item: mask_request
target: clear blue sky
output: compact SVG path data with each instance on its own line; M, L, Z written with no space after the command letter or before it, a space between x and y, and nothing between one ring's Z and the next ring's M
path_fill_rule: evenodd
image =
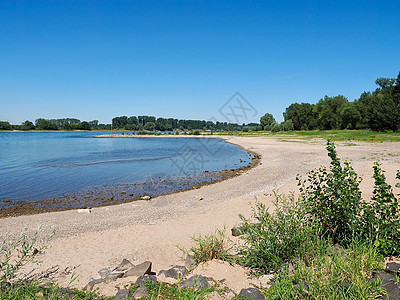
M113 116L148 115L193 119L207 119L211 117L224 121L218 110L238 90L257 111L258 115L246 121L256 121L266 112L272 113L279 122L285 109L292 102L305 102L316 103L322 96L342 94L352 101L364 91L376 89L374 82L377 77L396 77L400 69L400 1L178 1L15 1L1 0L0 5L0 119L15 124L41 117L48 118L75 117L85 121L95 119L108 124Z

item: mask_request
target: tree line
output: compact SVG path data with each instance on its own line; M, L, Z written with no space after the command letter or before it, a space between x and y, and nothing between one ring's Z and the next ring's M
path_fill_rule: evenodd
M141 131L174 131L178 130L185 131L198 130L221 131L256 131L261 130L278 131L303 130L370 129L376 131L384 131L388 130L395 131L400 129L400 71L397 78L378 78L375 82L378 87L372 92L363 92L358 99L351 102L342 95L330 97L326 96L314 104L304 102L300 103L296 102L287 107L283 115L285 120L281 123L276 122L272 114L267 113L260 118L260 123L241 124L200 120L192 120L146 116L119 116L112 119L113 128L120 130ZM0 130L111 130L111 124L99 124L98 120L88 121L81 121L75 118L49 119L38 118L34 123L28 120L19 125L12 125L8 122L0 122Z
M256 123L242 124L240 125L235 123L219 122L200 120L192 120L169 118L157 118L153 116L120 116L112 119L112 124L115 129L119 129L137 131L172 131L179 130L184 131L199 130L222 131L234 131L253 130L260 125Z
M28 120L19 125L12 125L8 122L0 121L0 130L20 130L24 131L37 130L54 130L52 131L61 130L110 130L111 127L110 124L99 124L98 120L89 121L81 121L75 118L49 119L40 118L35 120L35 123Z
M284 122L278 124L270 113L265 114L260 120L260 126L264 130L278 131L283 130L314 130L359 129L370 129L376 131L395 131L400 129L400 71L397 78L378 78L375 82L378 87L372 92L363 92L358 99L351 102L342 95L331 97L326 96L318 101L316 104L304 103L294 103L287 107L283 114L284 118Z

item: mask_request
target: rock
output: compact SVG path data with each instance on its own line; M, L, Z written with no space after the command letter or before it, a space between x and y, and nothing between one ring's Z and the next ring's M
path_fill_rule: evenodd
M381 299L400 299L400 288L398 284L396 284L397 280L395 275L382 271L378 271L370 281L373 282L377 280L381 282L382 287L386 290L387 294L386 296L381 297Z
M189 270L190 270L194 269L197 265L197 264L193 256L191 255L187 255L185 259L185 267Z
M130 290L122 289L124 290L119 290L115 296L114 300L125 300L129 299L129 298L131 294Z
M146 195L144 196L143 197L142 195L141 200L149 200L152 198L150 196Z
M245 299L260 300L265 300L265 298L258 289L254 288L249 288L245 289L242 289L239 294L239 297L241 297L241 299Z
M2 200L4 201L2 202L6 203L10 203L11 201L7 198Z
M124 277L135 276L139 277L144 275L147 274L151 274L151 270L152 264L150 261L147 261L143 263L138 265L131 268L125 272Z
M237 236L243 235L243 231L242 233L243 228L241 226L239 227L233 227L231 230L231 232L232 236L238 237Z
M104 278L105 283L107 283L107 284L111 282L115 281L119 278L122 278L124 276L124 272L113 272L109 274Z
M396 274L400 273L400 264L395 262L391 262L387 263L385 271L389 273Z
M124 195L126 194L126 191L122 191L121 194Z
M103 283L105 280L102 278L98 279L94 279L92 277L88 284L84 287L84 290L88 291L92 291L94 286L95 285L101 283Z
M91 209L89 208L81 208L83 209L78 209L77 212L80 213L90 214L91 213Z
M143 297L147 297L148 295L148 293L146 287L140 287L134 292L133 297L135 299L139 299Z
M182 282L181 287L192 287L196 289L197 290L201 290L206 289L211 287L211 286L207 280L206 278L201 275L195 275L186 280Z
M100 270L99 269L98 273L102 279L103 278L104 278L112 272L108 269L104 268Z
M157 277L153 275L144 275L139 277L138 277L135 283L135 284L143 287L144 286L144 282L149 281L151 281L155 283L157 282Z
M161 270L158 275L158 276L163 275L166 277L170 277L175 279L182 278L186 277L189 273L186 267L182 266L175 266L167 270Z
M122 272L132 268L133 267L135 266L128 260L127 259L123 259L119 266L113 271L115 271Z

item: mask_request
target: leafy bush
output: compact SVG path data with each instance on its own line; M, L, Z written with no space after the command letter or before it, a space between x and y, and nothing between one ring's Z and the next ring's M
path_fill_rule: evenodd
M361 179L347 161L342 166L338 157L334 144L328 141L327 145L328 155L331 159L331 165L329 170L325 167L321 167L317 170L310 171L306 181L299 180L301 199L309 217L319 225L322 232L331 238L335 243L340 241L341 244L349 244L359 228L359 224L363 203L359 186Z
M378 162L374 163L374 175L375 183L372 201L368 202L362 199L359 185L361 179L347 161L341 166L334 144L328 141L327 146L328 154L331 159L331 165L329 170L324 167L309 172L307 181L299 180L301 199L306 210L308 219L316 224L321 232L335 242L347 247L354 239L363 242L375 242L380 252L386 255L400 254L400 213L399 209L400 201L394 194L391 186L386 183L386 177Z

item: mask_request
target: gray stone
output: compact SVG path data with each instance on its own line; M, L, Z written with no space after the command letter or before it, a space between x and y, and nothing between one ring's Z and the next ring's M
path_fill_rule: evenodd
M186 267L182 266L175 266L167 270L161 270L158 275L159 276L163 274L166 277L174 278L175 279L182 278L186 277L189 273Z
M115 296L114 300L125 300L129 299L129 298L131 294L130 290L119 290Z
M107 283L107 284L111 282L115 281L119 278L122 278L124 276L124 272L113 272L109 274L104 278L105 283Z
M151 270L152 264L150 261L147 261L143 263L138 265L131 268L125 272L124 277L135 276L139 277L144 275L147 274L151 274Z
M201 275L195 275L186 280L182 282L181 287L192 287L196 289L197 290L201 290L206 289L211 287L211 286L207 280L206 278Z
M236 227L236 226L232 228L231 231L232 236L238 237L237 236L243 235L243 231L242 233L243 228L240 226L241 227Z
M113 271L117 271L120 272L125 271L132 268L133 267L135 266L128 260L126 259L123 259L119 266Z
M101 283L105 281L103 278L97 279L95 279L91 278L89 282L84 288L84 290L88 291L92 291L94 286L95 285Z
M391 262L387 263L385 271L389 273L396 274L400 273L400 264L395 262Z
M157 282L157 277L154 275L144 275L139 277L138 277L135 283L135 284L140 286L144 286L144 282L149 281L151 281L155 283Z
M258 289L254 288L248 288L246 289L242 289L239 294L239 297L242 297L242 299L262 300L265 300L265 298Z
M185 267L189 270L190 270L194 269L197 265L197 264L193 256L191 255L187 255L185 259Z
M148 295L148 293L146 287L142 287L144 286L140 287L134 292L133 297L135 299L139 299L143 297L147 297Z
M379 280L381 283L382 287L386 290L387 294L387 295L381 297L381 299L391 299L389 300L396 299L400 299L400 288L398 284L396 284L397 280L395 275L382 271L378 271L378 272L374 274L374 278L371 279L372 282Z
M103 278L104 278L112 272L109 270L110 269L104 268L100 270L99 269L98 273L102 279Z

